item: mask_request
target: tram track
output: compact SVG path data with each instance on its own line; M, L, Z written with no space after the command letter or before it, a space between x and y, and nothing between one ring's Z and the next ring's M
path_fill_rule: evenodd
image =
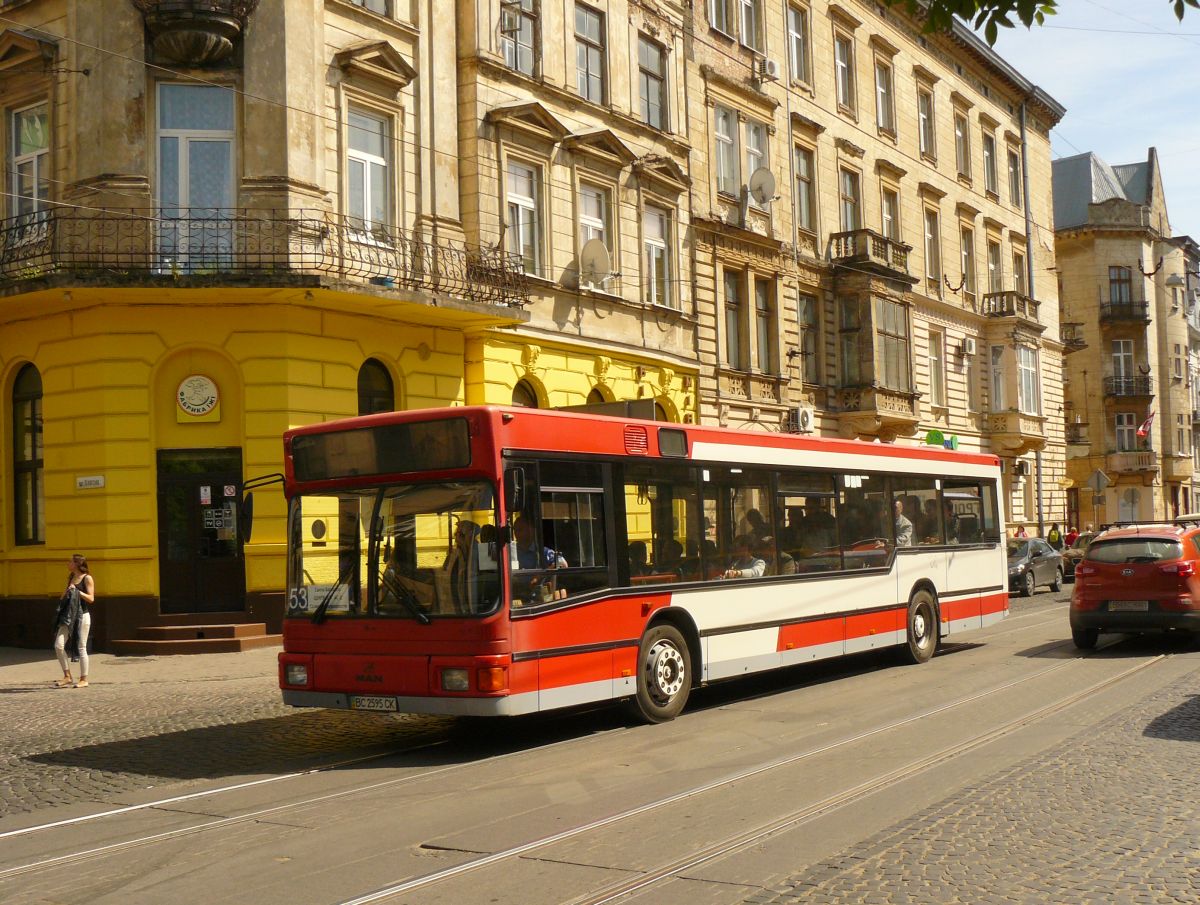
M1081 657L1062 660L1041 670L873 728L732 774L682 792L582 825L440 871L413 878L348 902L373 902L444 881L617 823L804 760L813 758L1009 690L1090 658ZM444 766L374 783L303 798L233 816L215 818L200 823L87 848L0 869L0 881L63 866L116 855L120 853L280 815L293 810L422 781L449 773L592 740L599 732L509 752L484 759ZM293 773L116 809L91 815L41 824L0 834L0 839L62 828L87 821L110 818L137 811L164 810L169 806L283 780L326 773L391 756L403 755L444 745L445 740L428 745L373 754ZM686 870L690 863L672 871ZM761 695L738 700L755 700ZM1119 640L1098 650L1114 646ZM620 729L605 732L631 731Z
M565 905L601 905L668 879L684 871L718 859L829 812L862 799L1066 709L1167 659L1168 654L1161 654L1070 695L922 757L861 784L680 858L581 898L569 899ZM1095 654L1063 661L1045 669L892 722L814 748L730 774L720 779L510 848L468 860L462 864L401 881L354 898L343 900L338 905L367 905L424 889L549 847L667 807L877 736L1014 688L1091 658ZM1117 641L1096 650L1103 650L1121 643Z

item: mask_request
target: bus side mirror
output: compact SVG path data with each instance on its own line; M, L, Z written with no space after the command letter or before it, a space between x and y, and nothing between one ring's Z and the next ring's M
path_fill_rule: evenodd
M238 528L240 539L242 544L248 544L251 539L253 520L253 505L254 497L253 493L246 493L243 498L241 510L238 516Z
M524 509L525 501L525 476L522 468L511 468L505 471L504 487L506 511L510 513L520 512Z

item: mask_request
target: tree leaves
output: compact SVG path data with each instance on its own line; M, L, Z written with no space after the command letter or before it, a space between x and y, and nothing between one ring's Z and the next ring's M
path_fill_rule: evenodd
M968 23L977 31L982 31L988 44L994 44L1001 28L1014 28L1017 22L1027 27L1045 24L1046 17L1054 15L1060 0L881 0L888 6L902 6L912 15L925 21L924 30L928 32L949 31L955 18ZM1183 20L1187 6L1200 10L1200 0L1168 0L1178 19Z

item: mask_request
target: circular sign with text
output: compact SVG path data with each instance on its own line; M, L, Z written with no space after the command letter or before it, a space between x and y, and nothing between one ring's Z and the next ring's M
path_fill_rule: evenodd
M213 411L218 401L218 390L215 382L205 375L190 375L182 380L177 391L177 401L180 408L185 412L194 416L201 416L206 415Z

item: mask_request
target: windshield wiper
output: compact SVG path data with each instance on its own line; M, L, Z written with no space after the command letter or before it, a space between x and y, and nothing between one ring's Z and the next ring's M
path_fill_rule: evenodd
M381 582L404 607L421 623L426 625L431 624L431 618L419 607L419 602L411 591L385 570L380 573Z

